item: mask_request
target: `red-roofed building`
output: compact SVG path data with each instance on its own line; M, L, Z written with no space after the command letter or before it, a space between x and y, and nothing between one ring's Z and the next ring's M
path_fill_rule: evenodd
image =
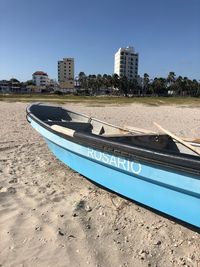
M37 71L33 73L32 78L33 76L33 81L36 86L45 86L49 84L49 79L47 73L46 73L42 71Z

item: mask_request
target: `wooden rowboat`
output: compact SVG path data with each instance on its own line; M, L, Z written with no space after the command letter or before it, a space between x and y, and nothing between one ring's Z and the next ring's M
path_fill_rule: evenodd
M200 159L199 155L185 145L178 142L168 134L143 133L137 130L125 128L121 128L81 114L75 113L60 107L36 103L27 107L27 118L32 127L40 133L45 139L49 148L57 158L73 169L96 183L121 195L193 225L200 227Z

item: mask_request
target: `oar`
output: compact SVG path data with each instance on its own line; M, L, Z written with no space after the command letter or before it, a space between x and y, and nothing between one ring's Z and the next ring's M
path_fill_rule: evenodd
M54 124L54 125L51 126L52 129L56 131L71 137L75 137L74 136L75 131L69 128L65 128L65 127Z
M178 137L172 133L168 130L165 129L155 122L154 123L155 127L156 126L162 131L170 136L177 141L182 144L186 147L188 148L200 156L200 151L198 149L187 143L179 137Z
M192 140L191 143L193 143L197 145L200 145L200 139L194 139L196 140Z
M199 138L197 139L189 138L181 137L183 140L184 141L187 143L188 143L193 146L196 147L200 147L200 139Z
M144 129L134 127L126 125L125 124L124 129L130 132L137 132L145 134L157 134L155 132Z

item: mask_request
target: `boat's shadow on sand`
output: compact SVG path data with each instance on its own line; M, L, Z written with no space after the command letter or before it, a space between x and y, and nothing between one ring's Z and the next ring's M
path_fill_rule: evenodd
M200 234L200 228L192 225L190 224L173 217L162 212L145 205L131 199L113 191L105 187L100 184L97 183L82 175L82 177L83 177L93 184L102 189L113 194L113 193L120 197L121 198L131 202L152 212L161 216L180 225L197 233Z

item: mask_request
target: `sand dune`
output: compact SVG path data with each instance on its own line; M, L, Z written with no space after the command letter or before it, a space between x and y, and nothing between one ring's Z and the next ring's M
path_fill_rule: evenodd
M101 267L108 266L145 266L200 266L200 234L196 231L144 208L95 186L84 178L58 161L49 151L41 136L26 122L25 113L26 103L8 103L0 102L0 109L1 124L0 129L0 266L39 266L43 267L50 266L97 266ZM171 106L153 107L141 105L108 106L104 107L90 107L78 104L69 104L69 108L112 123L123 126L124 124L154 130L153 121L157 121L164 127L181 136L200 137L200 112L198 108L181 107Z

